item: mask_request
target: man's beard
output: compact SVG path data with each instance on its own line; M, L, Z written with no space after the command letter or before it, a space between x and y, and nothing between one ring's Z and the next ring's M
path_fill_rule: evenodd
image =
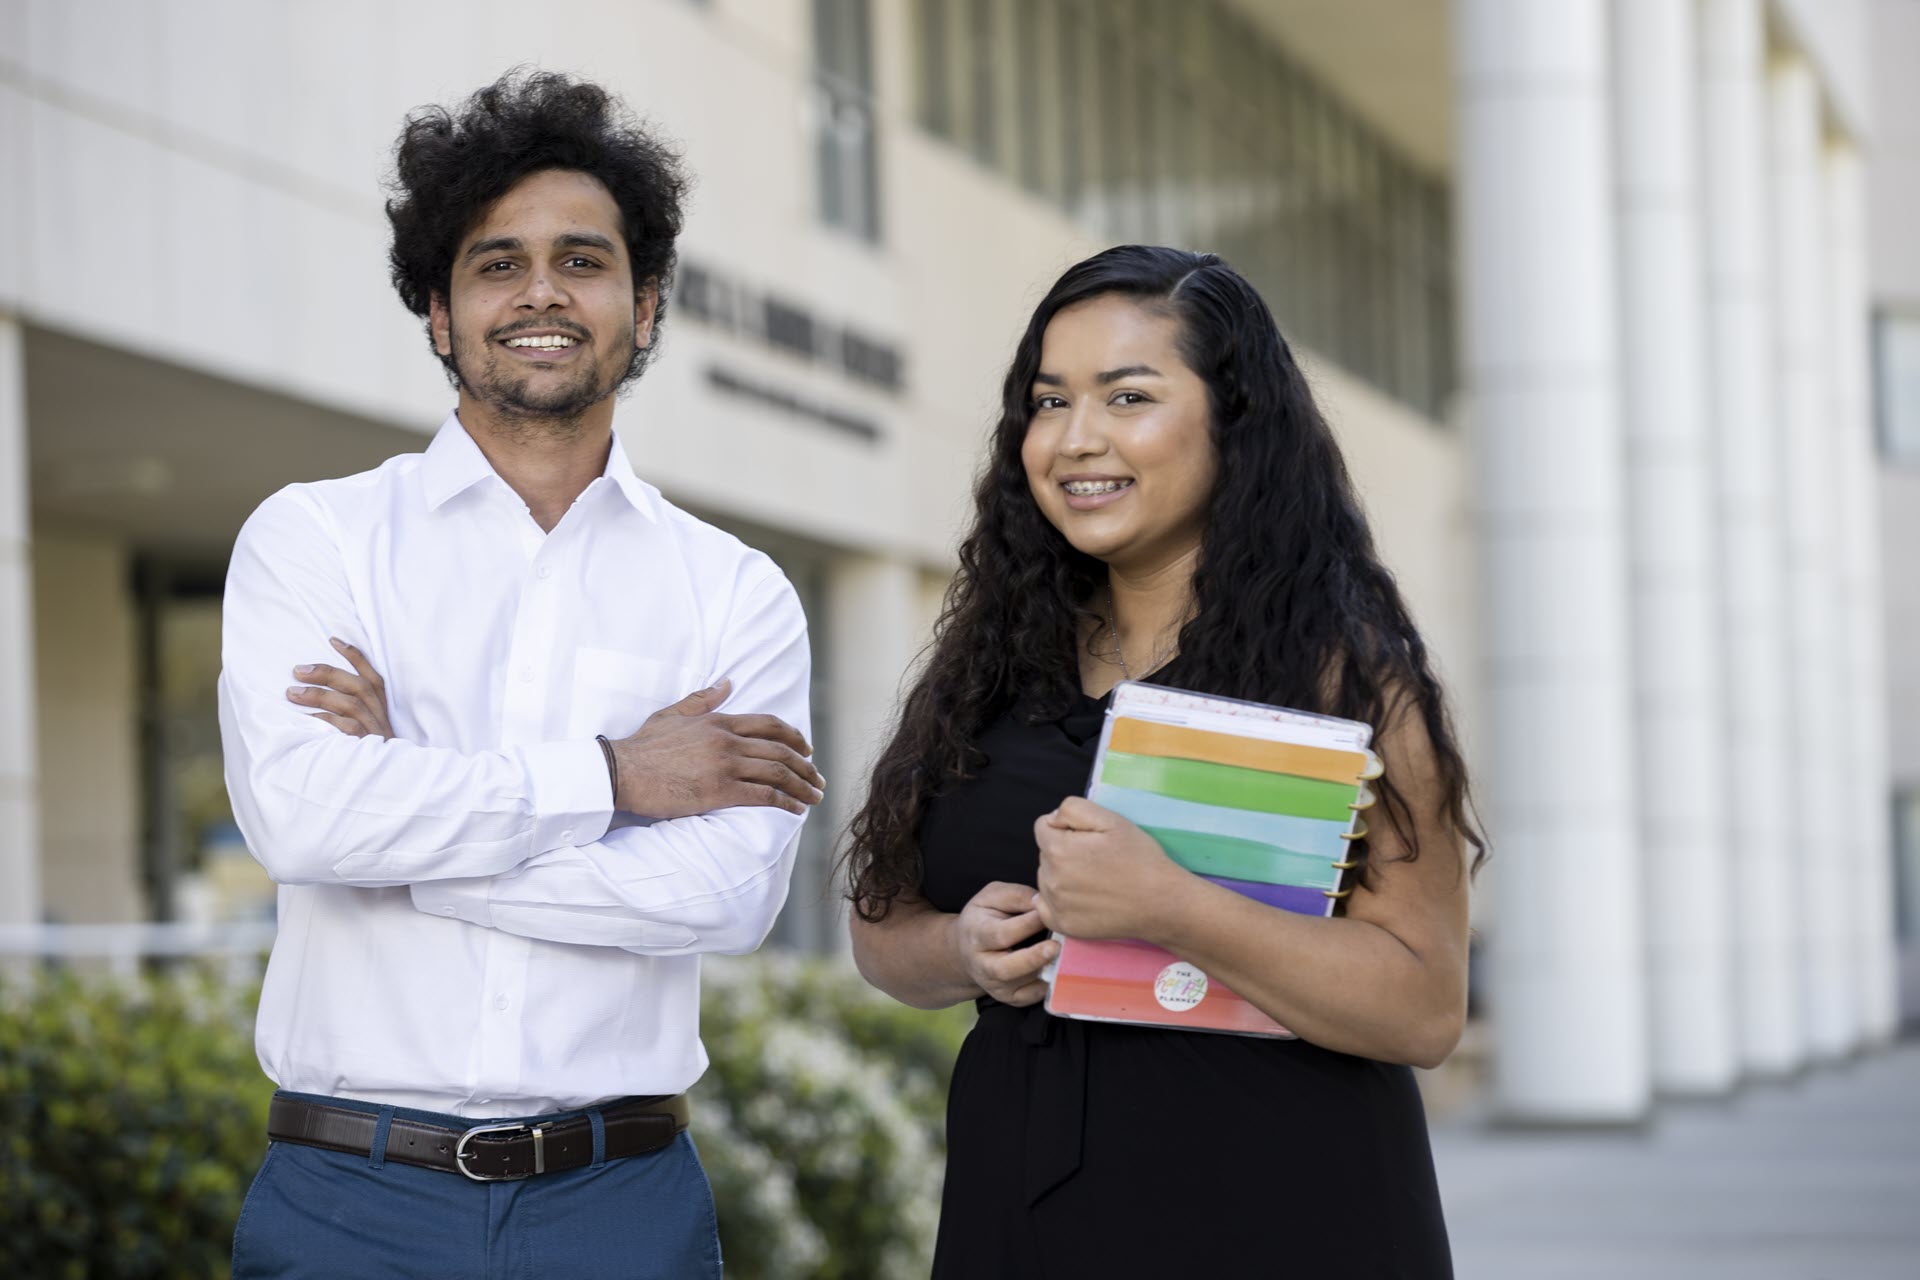
M633 361L605 373L593 359L584 359L569 377L556 379L542 374L543 384L536 390L533 372L517 377L505 367L505 360L489 338L483 343L479 360L463 359L459 334L449 331L455 371L460 387L507 419L558 426L576 422L587 410L618 390L628 377ZM619 337L618 349L633 351L634 329L630 323Z

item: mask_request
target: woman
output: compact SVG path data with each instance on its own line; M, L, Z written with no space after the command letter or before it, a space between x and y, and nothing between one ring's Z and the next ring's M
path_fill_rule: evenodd
M855 961L874 986L917 1008L977 1000L981 1014L956 1063L948 1112L949 1158L935 1277L1257 1275L1441 1278L1452 1272L1419 1096L1408 1064L1436 1066L1456 1044L1465 1015L1468 875L1462 842L1482 845L1467 817L1467 777L1424 646L1373 546L1336 445L1264 303L1246 281L1213 255L1125 245L1071 267L1039 305L1014 355L970 534L931 650L852 827L847 858ZM1185 872L1136 826L1082 798L1110 688L1128 678L1328 713L1371 723L1386 769L1353 893L1336 919L1293 916ZM1046 929L1081 938L1144 938L1195 964L1300 1036L1281 1041L1052 1019L1039 971L1058 951Z

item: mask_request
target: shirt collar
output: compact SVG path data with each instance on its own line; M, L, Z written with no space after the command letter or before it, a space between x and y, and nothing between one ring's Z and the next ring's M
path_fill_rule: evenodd
M426 449L421 469L428 510L436 510L454 497L494 474L489 462L453 412L449 414ZM615 432L603 477L611 480L634 509L649 520L659 520L659 492L636 475Z
M662 500L656 488L638 477L634 471L618 435L615 430L604 475L613 480L634 509L648 519L657 522L660 515L659 506Z
M421 469L428 510L436 510L452 498L493 474L490 464L454 414L450 412L426 449Z

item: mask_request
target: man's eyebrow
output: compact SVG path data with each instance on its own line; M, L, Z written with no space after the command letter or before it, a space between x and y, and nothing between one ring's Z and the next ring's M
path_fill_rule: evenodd
M461 257L464 264L484 254L501 251L520 251L523 247L522 242L516 237L493 237L478 241L469 247Z
M590 248L612 255L617 255L617 247L613 241L596 233L574 232L557 236L552 243L557 248ZM515 237L503 236L483 239L470 246L461 257L463 263L492 252L518 252L524 249L523 241Z
M617 255L617 245L606 237L594 233L576 232L561 235L554 240L554 246L558 248L593 248L610 255Z

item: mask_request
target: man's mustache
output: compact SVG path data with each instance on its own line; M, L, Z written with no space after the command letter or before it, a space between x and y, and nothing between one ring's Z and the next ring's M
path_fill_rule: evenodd
M538 331L557 331L566 333L584 342L591 340L589 332L579 325L559 320L541 320L520 322L489 332L488 341L503 340L524 333Z

